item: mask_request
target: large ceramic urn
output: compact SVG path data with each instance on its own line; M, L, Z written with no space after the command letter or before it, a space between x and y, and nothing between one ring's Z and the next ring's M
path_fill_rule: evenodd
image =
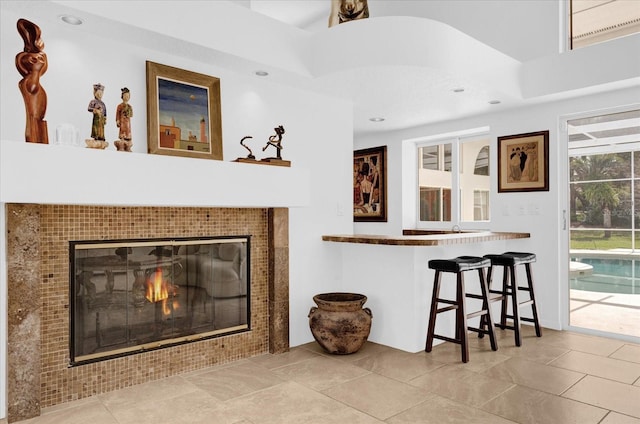
M316 294L313 298L318 307L312 307L308 315L310 328L315 340L328 352L334 354L349 354L357 352L366 341L370 333L372 318L371 309L362 307L368 298L362 294L350 293L335 293Z

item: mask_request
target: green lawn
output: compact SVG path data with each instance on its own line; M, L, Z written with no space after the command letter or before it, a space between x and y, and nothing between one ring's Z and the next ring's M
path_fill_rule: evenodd
M632 245L631 232L611 232L611 236L608 238L604 238L604 231L592 231L571 231L570 249L579 249L604 250L620 248L631 249Z

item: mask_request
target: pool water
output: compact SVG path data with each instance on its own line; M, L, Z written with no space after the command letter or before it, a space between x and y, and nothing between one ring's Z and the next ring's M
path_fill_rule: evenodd
M614 258L610 259L590 258L579 258L580 262L593 266L593 271L591 275L571 279L570 287L573 289L607 293L630 294L640 294L640 259L622 259Z

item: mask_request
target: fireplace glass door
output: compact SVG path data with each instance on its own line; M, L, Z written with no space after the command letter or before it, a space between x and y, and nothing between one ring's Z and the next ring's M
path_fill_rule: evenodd
M83 363L246 330L250 328L249 315L249 237L245 236L198 239L127 241L70 242L71 298L71 365Z

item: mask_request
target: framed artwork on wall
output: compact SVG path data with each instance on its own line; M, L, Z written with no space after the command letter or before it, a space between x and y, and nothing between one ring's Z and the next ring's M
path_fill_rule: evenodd
M549 191L549 130L537 132L498 137L498 192L514 192Z
M380 222L387 222L387 216L386 146L377 147L359 150L354 151L353 168L353 216L355 222L365 222L369 221Z
M220 79L209 76L147 61L146 66L147 88L147 107L148 153L178 156L222 160L222 140L220 86Z

